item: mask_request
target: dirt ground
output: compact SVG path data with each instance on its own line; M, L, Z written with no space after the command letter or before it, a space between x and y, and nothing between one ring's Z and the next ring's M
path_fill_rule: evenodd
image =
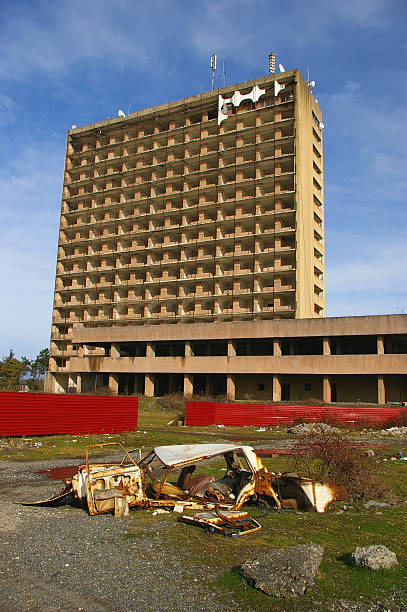
M14 504L17 499L30 500L42 499L58 489L59 484L37 473L41 470L68 464L73 460L39 462L0 462L0 599L3 609L10 611L33 610L37 611L72 610L96 611L115 610L224 610L212 585L214 580L211 570L202 563L197 566L188 562L188 550L183 546L176 550L168 548L168 535L177 523L172 515L168 517L173 520L155 520L143 525L142 514L135 518L136 510L128 519L116 519L109 514L91 518L84 509L67 506L54 508L21 506ZM125 537L135 531L143 531L143 537ZM230 601L231 609L238 609Z

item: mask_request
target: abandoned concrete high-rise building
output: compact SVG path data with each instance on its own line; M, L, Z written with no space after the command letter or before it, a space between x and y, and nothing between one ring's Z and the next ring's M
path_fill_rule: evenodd
M147 109L68 131L51 339L51 355L46 387L51 391L91 392L103 385L115 392L161 394L170 391L227 393L232 396L280 397L298 395L273 367L271 358L296 353L294 337L308 335L291 320L324 318L324 225L322 115L311 91L297 70L290 70ZM306 354L319 354L319 333L313 331ZM330 381L319 377L318 388L331 397Z

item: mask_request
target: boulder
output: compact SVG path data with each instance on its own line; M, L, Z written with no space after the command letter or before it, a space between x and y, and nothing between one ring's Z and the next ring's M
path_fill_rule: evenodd
M353 564L360 567L365 567L372 570L389 569L398 563L396 554L383 545L372 545L367 547L357 547L350 557Z
M309 587L314 586L314 578L322 559L324 550L321 546L314 544L308 544L289 547L285 549L270 549L260 553L254 558L243 563L241 567L241 573L249 584L269 595L281 598L288 598L303 595Z

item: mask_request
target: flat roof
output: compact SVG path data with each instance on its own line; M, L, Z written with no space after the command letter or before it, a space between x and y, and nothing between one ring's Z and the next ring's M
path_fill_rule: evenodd
M265 75L261 77L239 83L229 85L225 87L169 102L139 110L131 113L126 117L119 117L110 118L94 123L70 129L67 134L70 136L77 136L103 126L114 126L118 127L121 124L125 125L126 121L141 118L145 118L151 115L163 114L169 110L181 105L186 106L199 104L203 101L209 101L210 99L219 95L229 94L237 89L242 89L248 87L252 87L257 84L271 82L278 79L283 82L293 77L297 71L293 69L282 73L277 73L270 75Z

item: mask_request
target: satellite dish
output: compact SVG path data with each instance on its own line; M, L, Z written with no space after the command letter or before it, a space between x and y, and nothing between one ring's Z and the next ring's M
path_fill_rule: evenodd
M118 110L118 116L121 117L125 118L125 114L124 111L120 110Z
M283 65L281 64L279 64L279 69L281 73L282 73L286 71Z
M325 127L323 123L321 121L319 124L319 128L322 129Z
M309 84L309 86L312 90L316 85L316 82L315 81L311 81Z
M74 123L71 127L71 129L75 129L77 127Z

